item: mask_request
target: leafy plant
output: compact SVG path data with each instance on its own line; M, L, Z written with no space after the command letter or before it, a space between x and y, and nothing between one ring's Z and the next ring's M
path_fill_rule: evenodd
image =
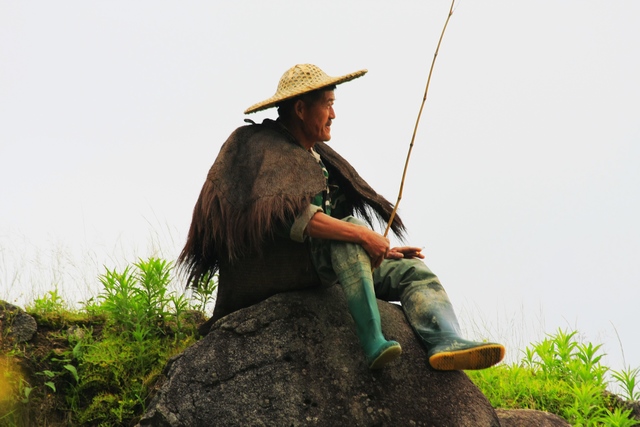
M618 383L621 386L624 393L623 397L628 400L635 401L640 400L640 391L636 391L636 387L638 386L637 380L640 373L640 368L632 369L629 367L620 371L612 371L612 376Z
M32 304L26 307L27 311L37 314L44 315L55 313L58 313L65 310L65 304L56 287L56 289L55 289L48 292L44 295L35 299Z
M193 309L201 312L205 312L210 304L214 301L217 289L217 275L211 276L208 272L200 281L197 287L193 288L192 299L193 300L192 307Z
M184 329L183 315L190 307L185 295L169 292L168 287L171 281L172 263L165 260L151 258L145 261L141 260L121 271L106 269L106 273L99 277L104 288L96 300L88 302L86 307L94 313L104 313L107 320L99 339L91 333L85 333L83 338L70 343L73 347L72 356L76 363L63 366L75 377L69 400L80 425L121 425L143 411L149 388L167 360L175 351L176 345L180 350L194 341L195 328L193 324L190 331Z
M187 299L184 294L178 295L174 294L169 297L169 301L173 309L174 316L175 320L175 327L176 333L175 338L176 340L180 339L183 335L183 319L185 311L189 308L189 303Z
M55 372L48 370L43 370L45 371L37 372L36 375L41 375L46 377L50 380L44 382L44 385L48 387L55 393L56 391L56 387L54 382L52 381L56 374Z
M631 427L639 425L640 423L632 418L632 409L623 410L617 407L614 411L612 411L605 407L604 414L600 418L595 421L601 423L600 425L611 427Z
M559 330L555 334L525 349L521 364L501 365L489 370L467 372L470 377L489 399L494 407L507 408L522 408L542 410L560 415L576 426L628 426L640 424L629 417L631 413L627 408L615 407L616 402L608 397L606 390L607 383L605 377L609 369L599 364L603 355L600 353L601 345L577 342L577 331L570 332ZM615 379L622 383L628 395L633 397L638 370L627 370L622 372L612 374Z
M98 296L83 303L81 310L69 310L56 289L38 298L29 306L29 310L45 328L39 331L40 337L36 342L2 349L4 354L0 359L0 426L61 425L95 426L132 425L143 411L150 392L168 359L195 342L197 321L202 316L192 311L193 305L185 294L169 291L173 270L173 263L161 259L141 260L120 270L105 268L105 272L97 278L103 286ZM212 280L194 295L195 307L204 307L212 301L216 285ZM15 369L18 361L28 367L28 380ZM41 343L44 348L34 348Z

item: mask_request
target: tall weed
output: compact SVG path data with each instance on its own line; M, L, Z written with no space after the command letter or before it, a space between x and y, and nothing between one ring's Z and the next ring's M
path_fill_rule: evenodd
M623 391L623 398L632 401L636 401L640 400L640 391L636 391L636 389L639 385L637 381L640 374L640 368L632 369L629 367L620 371L612 371L612 376L619 384Z
M25 308L32 313L42 315L46 315L54 313L58 313L67 309L63 300L58 291L57 287L53 290L49 291L43 296L35 298L33 302Z

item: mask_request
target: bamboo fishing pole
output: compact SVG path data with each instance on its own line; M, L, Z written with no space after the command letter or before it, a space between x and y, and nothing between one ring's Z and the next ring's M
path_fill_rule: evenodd
M384 235L386 237L388 234L396 214L400 201L402 197L405 180L409 162L422 112L427 98L428 92L433 71L436 59L447 27L454 10L455 0L452 0L449 12L443 27L434 55L431 65L422 101L417 118L414 129L404 167L397 200L388 222Z

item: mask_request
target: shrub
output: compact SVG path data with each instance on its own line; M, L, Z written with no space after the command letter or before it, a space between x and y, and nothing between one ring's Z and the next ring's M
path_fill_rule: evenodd
M97 298L85 302L82 310L68 310L56 289L37 299L27 309L45 328L38 333L38 339L19 348L15 346L9 357L0 360L0 426L61 425L96 426L116 426L133 425L142 413L155 383L168 359L196 341L197 321L204 316L194 316L189 301L184 295L169 291L173 270L172 262L151 257L147 261L140 260L120 271L107 269L99 278L102 288ZM209 302L215 287L213 283L201 294L196 291L196 306ZM21 375L18 364L28 366L29 374Z
M609 369L599 364L602 357L600 353L601 345L586 344L576 341L577 331L569 332L558 330L557 333L525 349L524 359L518 364L507 365L503 364L487 370L467 372L469 376L488 398L493 406L498 408L513 409L520 408L546 411L560 415L575 426L631 426L640 424L630 418L631 410L623 407L607 391L606 375ZM628 371L626 379L632 393L637 371Z

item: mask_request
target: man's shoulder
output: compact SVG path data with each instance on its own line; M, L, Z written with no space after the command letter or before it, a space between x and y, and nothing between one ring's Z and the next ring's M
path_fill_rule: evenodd
M277 145L281 143L289 143L293 142L290 137L275 121L267 119L261 123L250 122L250 124L244 125L237 128L232 132L227 141L227 143L236 144L249 144L257 146L257 145L266 144Z
M232 171L237 171L245 175L249 174L248 170L255 171L268 171L274 176L280 177L290 175L310 173L317 170L317 162L291 137L279 129L280 125L273 126L272 124L263 122L259 124L251 124L239 127L232 133L222 147L211 170L210 177L214 171L219 176L226 176Z
M239 127L234 130L229 137L229 140L245 140L254 136L262 134L269 134L273 131L267 127L262 124L256 123L251 123Z

